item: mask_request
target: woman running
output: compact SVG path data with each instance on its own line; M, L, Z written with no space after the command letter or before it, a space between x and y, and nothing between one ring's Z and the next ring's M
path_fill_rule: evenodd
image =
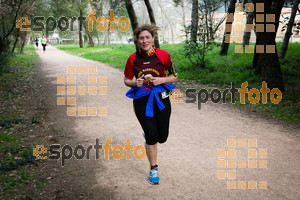
M157 161L157 143L163 143L167 140L169 132L169 126L171 111L171 106L169 98L169 92L176 87L172 83L177 82L177 74L174 65L168 52L154 47L153 43L156 36L155 34L158 30L157 26L145 24L137 28L134 32L134 39L138 47L138 51L132 54L127 61L124 73L124 81L125 85L132 88L127 92L126 96L134 99L133 102L134 110L137 118L143 129L146 142L146 152L150 164L149 183L154 184L159 184L158 168Z

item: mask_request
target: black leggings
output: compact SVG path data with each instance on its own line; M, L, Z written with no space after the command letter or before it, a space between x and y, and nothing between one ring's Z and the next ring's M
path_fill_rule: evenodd
M170 102L169 97L168 97L164 99L161 98L161 94L159 94L159 96L163 103L165 107L162 111L159 111L158 107L154 99L153 102L153 111L154 113L153 118L145 116L146 109L146 105L149 97L149 95L141 98L139 99L134 99L133 102L134 109L136 116L138 119L140 123L145 134L146 139L146 143L149 145L153 145L157 143L157 142L162 143L166 142L169 132L169 126L171 111L171 106Z
M43 51L47 50L46 49L46 44L42 44L43 48Z

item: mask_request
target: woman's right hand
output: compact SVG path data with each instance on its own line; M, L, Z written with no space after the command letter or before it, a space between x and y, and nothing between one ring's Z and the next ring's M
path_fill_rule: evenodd
M136 85L137 87L141 87L143 85L144 79L144 74L141 74L143 75L136 80Z

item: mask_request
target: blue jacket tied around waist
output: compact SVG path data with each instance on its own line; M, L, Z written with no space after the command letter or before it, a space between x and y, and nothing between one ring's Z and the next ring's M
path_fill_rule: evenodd
M146 117L153 117L153 99L155 99L155 101L160 111L164 109L165 107L163 103L160 99L158 94L167 90L171 92L176 86L173 84L163 84L161 85L154 86L148 85L143 85L140 87L131 88L126 94L127 97L134 99L138 99L142 97L146 96L150 94L146 107ZM142 89L145 88L151 88L151 90L147 89Z

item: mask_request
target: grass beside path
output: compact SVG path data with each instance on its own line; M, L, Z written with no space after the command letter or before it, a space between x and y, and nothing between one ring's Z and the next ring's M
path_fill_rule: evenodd
M176 65L180 80L177 85L181 83L189 85L196 82L197 91L201 89L198 85L209 88L216 87L229 87L232 82L236 88L240 87L243 82L247 81L249 90L253 88L261 89L262 85L262 79L253 71L252 66L253 54L247 53L240 54L235 52L235 46L231 43L227 56L219 56L220 44L216 44L206 56L207 61L205 69L192 65L188 58L186 58L183 44L169 44L167 45L161 45L161 49L168 51ZM266 105L260 103L253 105L246 101L246 104L241 106L248 108L254 112L259 112L269 116L293 122L300 123L300 103L299 99L300 77L299 63L300 43L290 43L285 59L280 61L283 75L284 83L287 91L283 95L282 101L277 105L272 104L269 99ZM123 45L114 45L95 47L87 47L81 48L77 45L53 45L56 47L69 53L100 62L110 64L114 67L124 70L128 57L136 50L133 44L125 44ZM277 52L280 52L281 43L277 43ZM238 98L235 102L239 102Z
M115 67L120 69L124 69L127 60L129 56L130 55L134 52L135 48L133 45L114 45L108 46L92 47L88 47L80 48L76 45L52 45L59 49L67 52L73 54L81 56L81 57L100 62L105 63L111 64Z
M23 54L18 54L19 49L16 49L15 55L10 58L6 64L4 73L0 75L0 160L0 199L8 199L10 194L14 194L15 190L25 184L35 184L38 179L31 171L31 164L35 162L32 150L35 144L32 138L29 138L29 130L33 131L35 126L40 120L38 115L30 115L37 111L31 108L32 105L25 104L29 101L33 102L31 94L35 92L33 86L37 81L36 63L38 60L38 56L35 51L33 46L26 46ZM26 195L24 194L24 200Z

